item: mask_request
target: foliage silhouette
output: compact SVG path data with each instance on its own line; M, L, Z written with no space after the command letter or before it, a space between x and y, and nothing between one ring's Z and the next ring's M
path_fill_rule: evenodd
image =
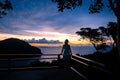
M76 8L76 7L81 5L82 4L82 0L52 0L53 2L57 2L58 6L58 11L64 12L62 11L65 9L72 9Z
M101 49L105 49L103 48L107 47L106 44L107 39L105 38L107 38L105 32L104 33L105 29L104 27L100 27L95 29L92 29L88 27L86 28L81 28L80 31L78 31L75 33L79 35L83 38L81 39L85 39L91 42L97 51Z
M109 37L110 35L114 41L114 45L117 45L117 31L116 33L117 29L117 23L115 22L109 22L107 25L108 33Z
M117 46L118 50L119 58L120 56L120 0L105 0L109 3L107 5L106 2L103 0L90 0L90 4L89 9L90 12L88 12L93 14L94 13L100 13L103 9L104 8L107 6L107 8L112 10L117 19L117 35L118 33L117 37L118 39L117 40L118 48ZM59 9L57 10L62 12L66 9L73 9L82 5L82 1L84 0L51 0L56 3L57 3L58 8Z
M107 24L107 28L103 26L101 26L95 29L92 29L88 27L86 28L81 28L80 31L78 31L75 33L79 35L83 38L81 39L86 39L90 41L93 45L97 51L101 49L105 50L105 48L109 46L106 45L109 44L109 45L112 44L114 48L117 44L117 32L116 31L117 27L117 23L115 22L110 22ZM109 40L109 43L108 42Z
M5 1L0 1L0 18L1 18L5 15L6 15L8 10L12 10L13 9L12 5L9 0L3 0Z

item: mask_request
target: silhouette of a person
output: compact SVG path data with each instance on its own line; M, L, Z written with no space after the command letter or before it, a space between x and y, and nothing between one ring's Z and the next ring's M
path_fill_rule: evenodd
M64 66L65 67L69 67L70 65L69 66L70 62L72 53L70 45L69 44L68 45L69 41L70 40L66 39L63 46L62 47L61 54L63 54Z

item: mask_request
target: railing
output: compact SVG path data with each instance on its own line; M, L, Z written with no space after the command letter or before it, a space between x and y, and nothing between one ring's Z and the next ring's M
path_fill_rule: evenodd
M103 64L90 59L85 58L80 56L78 56L74 54L72 56L72 60L76 61L77 62L86 66L91 67L97 68L101 70L105 68L105 65ZM104 69L104 71L105 71L105 70Z
M0 57L0 61L8 61L8 65L11 66L11 61L17 61L32 60L47 60L45 59L51 60L49 59L54 60L56 60L62 58L60 56L62 55L56 54L41 54L43 55L39 54L0 54L1 57L3 56L6 57L7 55L7 58L1 58ZM97 68L101 70L106 71L105 69L105 65L101 63L88 59L80 56L78 56L74 54L72 54L72 58L71 59L76 62L78 62L78 63L86 66L89 67ZM33 57L29 58L29 56L41 56L39 58L35 58ZM16 57L12 58L12 56L23 56L20 58L21 57L15 58Z
M42 67L38 66L34 66L34 68L32 65L32 67L28 65L25 65L25 64L21 66L16 66L14 65L13 67L12 63L15 62L19 61L17 62L22 61L20 62L24 61L22 62L27 61L29 62L29 60L35 60L40 61L45 60L43 61L47 60L51 61L52 60L57 60L58 58L58 54L0 54L0 61L6 61L6 64L8 65L4 66L0 66L0 70L10 70L8 71L15 70L27 69L31 69L36 68L34 69L43 68L52 68L48 66L40 66ZM37 57L32 57L32 56L36 56ZM53 66L51 67L55 67L57 66ZM0 65L2 65L1 63Z
M39 59L57 59L59 54L0 54L1 57L3 56L8 58L2 58L0 60L8 60L10 58L11 60L24 60L24 59L35 59L35 58L27 58L27 57L29 57L29 56L40 56L41 57L41 56L50 56L46 58L45 57L43 57ZM18 56L18 58L11 58L15 56ZM20 57L25 57L26 56L26 58L20 58ZM53 56L56 56L56 57L53 57ZM52 56L52 57L51 56ZM50 58L49 58L50 57Z
M113 80L113 75L108 69L107 71L106 65L99 62L97 62L93 60L89 59L79 56L78 56L74 54L73 53L71 58L74 64L75 64L76 61L76 65L71 66L77 70L74 70L78 72L76 73L80 72L81 73L82 72L84 77L87 78L89 79L87 80L95 80L93 79L97 80L101 80L104 79L109 80Z
M105 77L106 77L106 74L108 77L111 77L107 75L111 75L111 73L106 69L106 66L104 64L83 57L85 57L77 56L78 55L72 54L71 59L73 63L73 64L70 65L71 66L70 68L76 72L77 74L80 74L80 76L83 76L84 80L87 80L87 77L91 77L91 74L95 74L93 75L94 78L94 75L96 75L97 73L100 73L98 75L100 75L101 76L101 74L105 74ZM14 66L13 68L11 64L12 63L12 61L37 60L39 61L39 60L41 61L41 60L46 60L47 58L48 60L60 60L62 58L62 55L59 54L42 54L42 55L41 54L7 54L8 55L0 54L0 58L1 56L4 56L4 57L7 56L7 58L1 58L0 61L8 61L8 67L0 67L0 70L8 70L8 71L11 71L11 70L21 70L22 69L23 70L23 69L30 69L31 70L31 69L38 69L38 68L42 68L43 69L43 68L55 68L58 67L59 65L56 66L51 66L51 67L48 66ZM41 56L38 58L31 57L30 59L29 56ZM21 56L21 57L16 58L15 57L14 58L12 56ZM84 75L81 75L81 72L83 70L83 74L85 73L85 76ZM88 76L86 77L86 75L88 75L89 74L90 76ZM88 74L86 74L87 72ZM86 71L84 72L84 71ZM24 56L24 57L23 56ZM92 79L93 79L93 78Z

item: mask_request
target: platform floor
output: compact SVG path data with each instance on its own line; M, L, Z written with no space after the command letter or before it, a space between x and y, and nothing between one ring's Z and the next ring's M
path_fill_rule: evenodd
M32 70L28 70L14 71L9 72L7 71L0 71L0 80L83 80L80 76L70 69L66 69L60 68L62 69L42 69Z

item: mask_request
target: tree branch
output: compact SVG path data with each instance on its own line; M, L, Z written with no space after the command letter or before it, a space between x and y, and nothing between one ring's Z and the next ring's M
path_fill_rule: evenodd
M108 0L108 1L110 5L109 6L113 11L115 15L116 16L117 16L117 12L115 7L115 3L112 2L112 0Z

